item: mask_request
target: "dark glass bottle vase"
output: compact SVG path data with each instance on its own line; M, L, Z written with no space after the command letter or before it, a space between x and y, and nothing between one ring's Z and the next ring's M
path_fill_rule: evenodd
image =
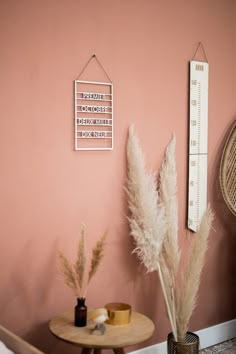
M77 298L77 305L75 306L74 313L74 325L78 327L85 327L87 324L87 307L85 304L85 298Z

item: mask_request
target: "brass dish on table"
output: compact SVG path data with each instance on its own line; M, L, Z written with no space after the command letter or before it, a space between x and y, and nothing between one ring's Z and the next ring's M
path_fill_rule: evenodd
M129 304L121 303L108 303L110 304L106 304L105 306L106 310L107 308L109 319L105 322L112 325L125 325L130 323L131 315L131 307Z

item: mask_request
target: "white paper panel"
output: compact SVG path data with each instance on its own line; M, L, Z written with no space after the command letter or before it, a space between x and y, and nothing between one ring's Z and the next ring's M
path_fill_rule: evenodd
M203 62L191 61L190 64L190 86L189 109L190 114L189 117L189 168L188 199L188 228L196 232L201 221L201 217L207 206L207 160L208 138L208 63Z

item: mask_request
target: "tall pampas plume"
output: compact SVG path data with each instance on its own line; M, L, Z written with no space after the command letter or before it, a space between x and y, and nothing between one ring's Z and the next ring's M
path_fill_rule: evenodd
M127 147L127 158L128 166L126 190L130 214L128 218L130 224L131 234L133 236L135 243L134 251L140 260L146 267L148 272L157 271L159 276L160 282L168 316L174 337L176 341L184 340L189 325L189 321L197 302L197 295L207 247L207 241L213 217L210 207L207 209L202 218L199 229L194 237L189 258L188 263L182 275L181 285L179 284L177 275L179 266L180 256L180 252L178 244L178 222L177 181L175 153L176 139L174 135L166 150L165 157L161 167L158 185L155 175L146 173L144 157L137 137L134 131L134 127L130 126Z
M164 239L160 262L160 272L162 273L164 285L163 294L166 298L165 301L168 305L171 313L171 324L174 337L177 338L176 309L176 279L180 257L180 252L178 244L178 215L177 190L177 178L175 157L176 139L175 134L167 147L164 160L163 160L160 172L159 185L160 198L164 206L166 222L167 222L167 231Z
M128 169L126 189L128 200L128 204L130 212L129 221L132 235L135 241L135 247L134 251L140 260L145 266L148 272L151 272L157 269L159 261L159 255L162 247L162 243L166 232L166 224L164 216L164 210L163 206L160 202L158 196L156 178L153 174L147 174L145 166L144 157L137 137L134 131L134 127L132 125L129 129L129 133L127 145L127 153Z
M198 230L192 242L188 262L182 274L181 284L178 299L177 319L178 337L180 339L184 338L188 328L190 318L197 304L197 297L200 281L202 271L204 264L205 256L208 244L208 238L211 225L214 217L212 212L209 205L203 216Z
M134 127L130 126L127 147L127 155L128 169L126 189L130 214L129 221L132 235L135 241L135 247L134 251L140 260L145 266L148 272L157 271L159 275L160 281L168 315L174 335L177 336L176 327L173 315L174 309L171 308L171 301L172 297L169 290L171 286L167 287L160 264L160 256L167 230L167 226L164 206L159 197L156 178L154 174L147 174L145 166L144 157L137 137L134 131Z
M165 158L162 164L160 172L160 197L165 208L165 215L167 223L167 231L166 236L164 240L163 249L164 254L167 264L174 274L172 275L176 275L177 273L180 257L180 253L178 245L178 212L177 195L176 197L177 189L176 185L177 183L177 179L175 157L176 137L174 135L171 141L166 150Z

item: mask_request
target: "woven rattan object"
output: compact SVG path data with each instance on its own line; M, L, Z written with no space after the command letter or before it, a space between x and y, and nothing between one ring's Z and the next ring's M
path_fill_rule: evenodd
M232 213L236 216L236 121L235 121L229 135L224 148L221 161L220 170L220 184L224 200L227 206Z

